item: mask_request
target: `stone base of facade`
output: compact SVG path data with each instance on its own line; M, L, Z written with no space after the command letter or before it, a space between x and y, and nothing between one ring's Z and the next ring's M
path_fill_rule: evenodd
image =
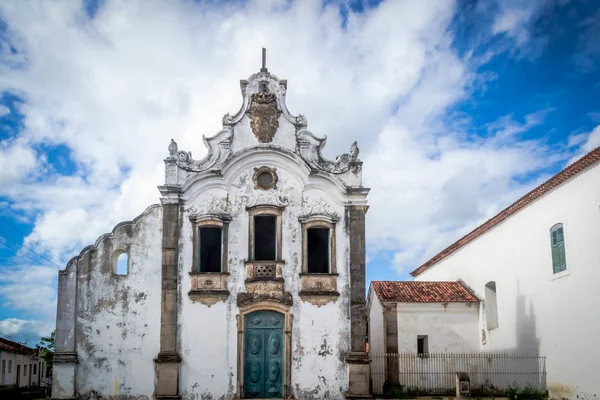
M370 362L368 353L364 352L352 352L347 356L346 360L348 367L349 384L348 391L344 396L348 399L372 399L370 392Z
M180 399L179 390L179 369L181 358L177 353L165 352L164 353L160 353L155 361L156 373L156 385L155 398L168 400L173 399Z
M53 382L60 382L60 385L52 385L52 391L51 398L64 400L69 399L76 399L75 392L77 365L75 362L59 362L53 365ZM68 358L73 361L73 357ZM60 354L58 358L60 361Z

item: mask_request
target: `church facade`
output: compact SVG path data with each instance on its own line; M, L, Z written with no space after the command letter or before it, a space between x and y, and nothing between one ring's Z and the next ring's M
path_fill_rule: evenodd
M366 324L365 295L365 219L368 189L363 187L357 144L331 162L320 154L326 141L310 133L303 115L292 116L285 105L287 82L271 74L264 66L260 72L241 82L242 106L236 114L223 116L223 129L210 138L203 138L209 152L199 161L171 141L165 161L165 184L159 187L161 199L133 221L121 223L71 260L59 276L59 285L53 398L105 398L210 399L269 398L320 399L369 398L369 365L365 346ZM126 257L127 270L120 270L119 264Z

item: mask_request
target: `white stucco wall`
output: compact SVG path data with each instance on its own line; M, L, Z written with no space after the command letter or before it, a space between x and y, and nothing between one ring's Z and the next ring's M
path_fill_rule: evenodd
M148 209L136 223L119 226L112 235L100 239L95 247L84 252L78 264L78 275L77 350L78 358L76 387L79 395L89 395L94 392L107 398L113 395L116 381L118 395L146 396L150 398L154 391L155 372L154 359L159 352L160 338L162 211L162 207L156 206ZM128 275L113 275L113 253L124 249L128 254ZM64 380L69 380L71 364L63 367L57 363L55 367L55 378L62 386L69 383L59 378L64 368Z
M178 204L180 208L178 266L177 329L166 329L165 339L176 333L177 347L167 349L181 356L178 390L183 399L231 399L238 391L238 295L245 290L249 218L247 207L258 205L276 205L282 209L282 250L284 289L294 300L287 316L291 315L291 352L285 356L291 360L291 390L297 399L343 399L349 382L346 358L350 349L350 306L349 237L345 206L365 206L368 189L362 187L361 163L356 143L336 161L324 160L320 152L324 142L308 132L305 117L290 115L285 104L286 83L265 72L252 76L243 88L243 106L237 114L223 116L223 129L211 138L204 138L209 150L204 160L192 160L191 152L179 150L174 140L168 148L169 156L165 161L165 185L160 187L163 204ZM70 262L60 279L57 344L62 360L70 363L74 346L79 363L55 365L53 397L70 398L76 385L76 395L109 398L116 382L119 395L135 398L151 398L157 382L154 359L158 355L161 340L162 207L149 208L135 223L119 224L112 233L102 237ZM194 249L192 216L223 214L229 215L226 262L229 274L227 279L228 299L209 306L189 297ZM299 217L305 214L335 217L335 260L338 298L319 307L300 299L302 263L302 232ZM266 81L278 107L271 116L278 119L278 128L272 141L260 142L252 131L247 113L250 99ZM254 167L276 168L277 188L263 191L253 187ZM129 256L129 273L123 277L113 275L114 254L125 250Z
M368 336L369 342L369 352L372 354L380 354L385 352L385 332L383 312L383 308L379 299L371 287L369 291L368 304L369 326Z
M19 387L24 387L29 385L29 366L38 363L37 359L24 355L7 351L0 351L0 367L1 369L3 359L5 362L4 381L0 383L0 385L15 385L17 382L17 366L19 366ZM37 370L35 375L32 373L31 383L37 384ZM24 376L24 366L27 365L27 372ZM9 360L11 363L10 373L9 371Z
M16 385L17 381L17 367L19 370L19 387L35 386L38 385L38 375L40 374L39 365L39 360L35 357L7 351L0 351L0 368L2 368L2 361L5 361L5 367L4 374L0 375L0 385ZM11 363L10 373L9 371L9 360ZM27 366L27 370L25 372L25 366ZM32 368L34 364L36 367Z
M348 383L345 356L349 350L350 323L349 316L349 273L348 236L345 231L343 198L320 177L309 178L305 167L289 157L273 151L256 150L248 152L231 162L224 176L201 180L189 187L183 195L185 199L184 210L202 210L215 199L221 199L231 207L231 218L228 229L228 263L229 267L228 288L230 295L227 301L210 306L192 302L187 294L192 287L189 273L192 269L193 251L193 225L189 218L189 211L183 212L179 267L182 293L179 320L182 358L181 371L181 393L184 398L200 398L211 395L215 398L231 398L237 389L238 360L237 293L245 291L246 268L244 261L248 259L248 214L245 207L249 204L268 204L276 199L285 199L286 203L282 217L282 253L285 290L293 295L292 352L291 386L297 398L342 398ZM316 198L324 199L333 211L342 217L336 224L336 257L338 290L341 294L337 301L318 307L302 300L298 294L301 288L302 250L301 226L298 218L302 212L302 201ZM253 168L263 165L276 168L279 179L277 189L267 192L255 189L252 180Z
M498 329L486 331L484 312L480 328L484 336L480 348L486 351L515 352L521 354L539 354L547 357L547 382L552 395L556 397L575 397L592 398L600 395L600 384L596 376L600 358L600 347L596 344L600 333L597 305L600 294L600 184L600 166L595 166L547 194L463 248L418 276L416 280L451 280L462 279L482 297L487 282L496 281L498 309ZM557 223L562 223L564 229L567 271L553 275L550 241L550 228Z
M478 342L478 332L479 306L475 303L452 303L448 304L432 303L398 303L396 308L398 321L398 353L417 353L417 339L419 335L427 335L428 353L467 353L477 351L479 347Z

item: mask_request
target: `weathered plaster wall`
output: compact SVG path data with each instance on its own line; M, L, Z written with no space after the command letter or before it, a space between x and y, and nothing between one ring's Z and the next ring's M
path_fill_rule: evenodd
M307 168L287 155L273 151L258 150L245 153L230 164L224 176L201 180L189 187L184 194L184 211L182 219L180 265L181 293L181 305L179 317L182 362L181 367L181 393L185 399L231 399L237 389L237 314L237 294L245 290L246 271L244 262L248 257L248 214L245 207L252 204L277 204L282 201L286 204L283 213L282 259L286 262L283 269L286 290L293 295L292 356L292 368L291 381L296 397L302 399L343 398L343 392L347 387L347 375L345 357L349 350L349 305L348 238L344 230L344 209L339 195L331 194L339 189L328 187L323 177L308 178ZM302 251L301 228L298 218L303 210L301 201L315 198L325 199L332 212L337 212L341 218L336 225L336 260L338 271L338 291L342 294L337 301L320 307L302 301L299 296ZM193 247L193 225L189 218L189 209L202 213L214 206L215 200L230 212L228 252L227 258L229 271L228 288L231 294L225 303L221 302L210 307L192 302L187 294L191 288L190 272L192 267ZM279 179L277 189L270 191L255 190L252 181L253 168L264 165L277 168Z
M77 292L76 347L78 358L77 391L80 397L111 398L116 381L119 396L151 397L154 391L154 359L159 351L161 284L161 255L162 207L153 205L134 223L125 223L116 227L113 234L101 237L96 245L83 251L77 265ZM128 275L114 275L113 270L116 261L115 252L124 251L128 254Z
M399 303L397 307L398 329L398 353L417 353L417 336L422 335L427 335L429 353L467 353L477 351L479 347L478 332L479 320L479 305L475 303L452 303L448 304L430 303Z
M369 294L369 301L368 305L369 315L369 325L368 330L369 348L370 354L380 354L385 352L384 326L383 309L382 305L374 291L370 289Z
M480 332L481 349L488 351L506 351L524 354L539 354L547 357L547 382L552 396L589 399L600 396L600 384L596 378L600 349L596 341L600 334L600 319L596 318L598 301L600 294L600 254L597 247L600 242L600 166L597 165L547 194L474 241L417 277L417 280L455 280L461 278L482 297L486 282L496 281L498 308L498 329L487 331L484 312L481 317ZM550 241L550 228L557 223L563 223L567 270L553 275Z

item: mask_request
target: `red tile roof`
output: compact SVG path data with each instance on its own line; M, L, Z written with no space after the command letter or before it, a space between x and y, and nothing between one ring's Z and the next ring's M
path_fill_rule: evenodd
M13 341L4 338L0 338L0 351L4 351L8 352L24 354L35 354L37 350L25 346Z
M567 167L547 181L526 194L508 207L460 239L442 251L409 274L415 277L474 240L522 209L553 189L559 186L571 178L581 173L594 165L600 161L600 147L597 147L576 162Z
M479 301L461 282L455 281L444 282L440 281L372 281L371 285L379 299L383 302L435 303L448 303L453 302L466 303L477 302Z

